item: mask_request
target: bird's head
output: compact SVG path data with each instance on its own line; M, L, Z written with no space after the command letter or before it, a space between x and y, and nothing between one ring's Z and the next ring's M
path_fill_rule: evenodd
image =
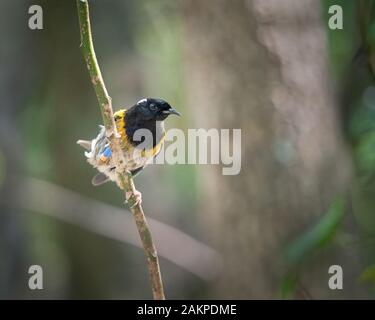
M174 109L165 101L161 99L150 98L146 98L137 102L136 106L139 115L145 120L149 120L162 121L166 119L169 115L174 114L180 116L180 113Z

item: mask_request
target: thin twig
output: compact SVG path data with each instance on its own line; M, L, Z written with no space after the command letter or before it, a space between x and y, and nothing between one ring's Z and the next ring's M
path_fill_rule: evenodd
M165 299L158 258L157 252L142 208L140 204L136 203L134 183L130 172L126 170L124 157L121 148L121 141L115 124L111 100L106 89L95 54L92 37L89 14L88 0L76 0L77 4L79 20L81 40L81 47L86 64L90 75L91 81L94 87L100 108L107 137L110 142L112 154L112 159L116 165L116 172L118 176L119 186L124 192L125 197L133 214L142 243L147 259L148 266L154 300L160 300Z

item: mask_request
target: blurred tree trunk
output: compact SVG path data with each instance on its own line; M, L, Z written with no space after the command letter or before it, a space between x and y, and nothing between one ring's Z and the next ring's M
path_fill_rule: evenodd
M212 241L224 255L224 266L217 282L211 285L218 298L269 298L276 297L277 288L285 270L279 259L282 251L289 242L319 219L326 212L335 195L345 193L349 185L351 168L341 134L338 114L333 97L326 63L327 53L319 1L274 0L264 1L226 0L205 1L192 0L181 2L184 30L184 44L189 105L194 111L196 126L206 128L242 128L242 170L238 176L222 176L220 166L203 166L202 171L202 209L200 213L211 233L215 233ZM303 279L304 285L315 298L354 297L355 275L359 267L345 253L336 251L308 266ZM328 289L328 267L332 264L342 264L345 276L345 285L343 291L332 291Z

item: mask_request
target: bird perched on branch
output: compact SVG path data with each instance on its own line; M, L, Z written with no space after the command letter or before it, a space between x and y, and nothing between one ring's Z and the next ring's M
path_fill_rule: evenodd
M118 110L114 115L117 130L121 137L121 147L125 160L125 168L131 172L133 176L137 175L147 164L150 160L160 152L165 138L164 120L171 114L180 115L177 111L170 106L167 102L161 99L150 98L146 98L139 101L133 106L127 110L125 109ZM100 172L92 178L92 184L96 186L100 185L110 180L115 182L120 186L116 173L116 165L112 159L112 152L103 126L100 126L100 131L96 138L90 141L86 140L78 140L77 143L88 151L84 152L89 163ZM139 192L136 196L140 198Z

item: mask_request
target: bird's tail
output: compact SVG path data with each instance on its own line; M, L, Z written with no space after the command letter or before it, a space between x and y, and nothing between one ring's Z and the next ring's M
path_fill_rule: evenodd
M76 143L85 149L85 150L90 151L91 151L92 143L91 141L85 140L78 140Z

